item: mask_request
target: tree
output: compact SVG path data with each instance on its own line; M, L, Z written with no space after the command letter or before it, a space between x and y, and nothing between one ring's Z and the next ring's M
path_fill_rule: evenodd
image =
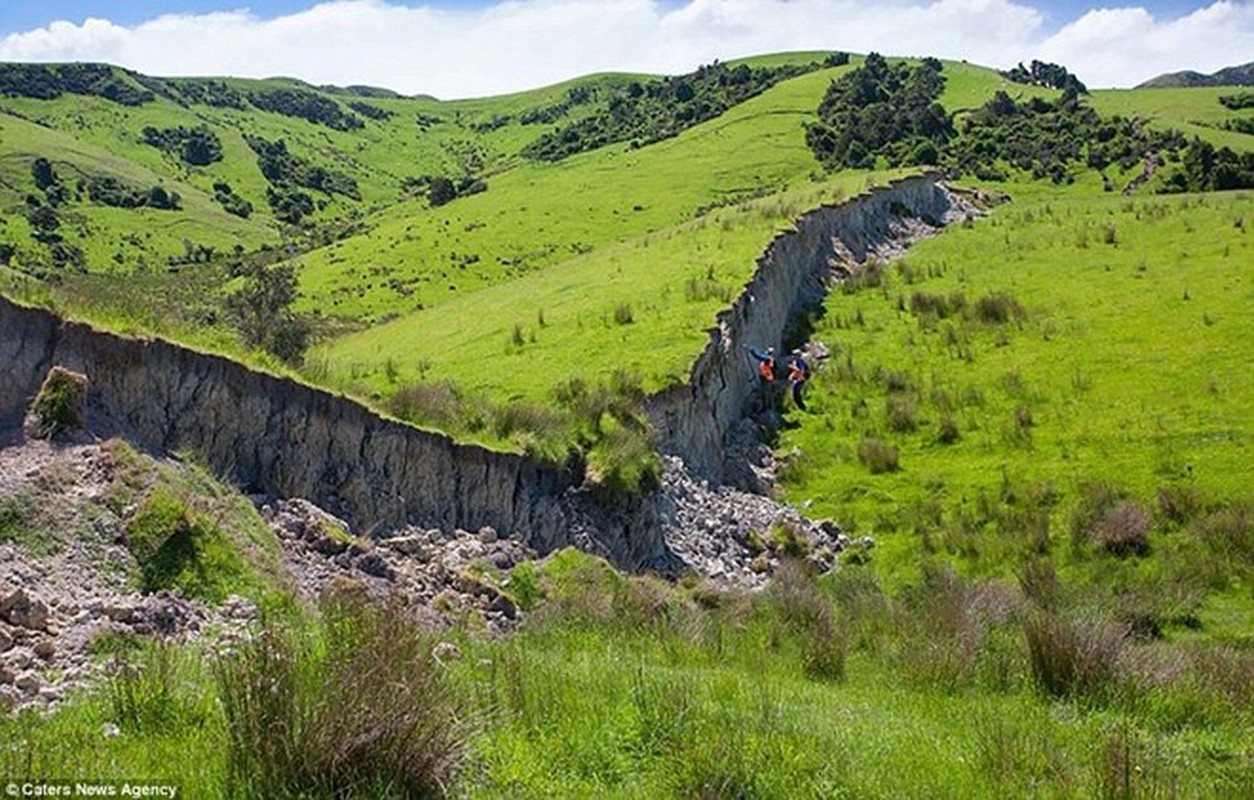
M457 190L455 184L447 177L440 176L431 179L429 186L428 198L431 206L441 206L451 201L457 197Z
M308 345L309 327L306 321L292 313L291 307L297 296L297 280L295 264L285 263L270 267L259 264L245 266L244 283L226 298L224 305L226 313L248 347L264 349L290 363L300 363Z

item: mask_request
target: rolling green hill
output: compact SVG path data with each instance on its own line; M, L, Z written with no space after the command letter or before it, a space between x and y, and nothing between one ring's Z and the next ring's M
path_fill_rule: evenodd
M1186 71L1164 74L1144 82L1135 88L1146 88L1238 86L1247 86L1254 85L1254 62L1225 68L1210 74L1204 74L1193 71Z
M510 96L453 101L402 97L382 90L315 87L290 79L160 79L100 65L0 65L0 255L10 269L52 281L63 301L115 323L128 320L236 351L218 299L237 285L244 264L292 260L302 291L296 309L320 318L306 371L310 378L384 400L403 385L446 381L487 402L540 401L573 376L599 380L622 368L633 371L651 389L682 378L714 313L745 279L763 245L805 208L851 194L891 173L883 155L866 169L826 173L808 147L806 133L831 82L865 62L821 53L796 53L712 65L685 76L597 75ZM1254 137L1240 131L1248 111L1219 104L1220 89L1096 92L1088 101L1097 112L1202 137L1216 146L1247 152ZM938 100L958 132L1000 92L1024 109L1059 97L1054 89L1016 83L992 70L964 63L937 63L943 84ZM575 142L559 160L529 158L524 153L545 136ZM1123 186L1141 171L1137 161L1102 168L1109 184ZM144 295L195 299L154 310ZM613 143L588 150L579 142L593 130ZM1062 169L1083 182L1086 165L1078 163ZM34 174L42 158L52 178ZM614 119L631 120L617 135Z

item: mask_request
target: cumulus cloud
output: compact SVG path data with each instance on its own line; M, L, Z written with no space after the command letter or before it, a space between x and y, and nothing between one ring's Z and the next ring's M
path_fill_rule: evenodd
M333 0L275 19L262 19L246 11L164 16L127 28L103 19L54 23L41 29L0 38L0 59L15 61L104 60L156 75L295 76L314 83L368 84L443 97L463 97L517 91L596 71L682 72L713 60L785 50L874 50L893 55L932 55L1003 67L1036 57L1063 63L1091 85L1129 85L1169 69L1215 69L1254 49L1254 9L1249 2L1219 2L1178 20L1158 20L1138 7L1091 11L1050 35L1041 13L1022 0L884 0L870 5L862 0L687 0L679 5L648 0L505 0L471 10L380 0Z
M1070 65L1091 86L1116 86L1134 84L1159 74L1187 69L1208 72L1247 61L1254 56L1254 2L1216 2L1186 16L1170 21L1157 20L1141 8L1102 9L1090 11L1059 31L1039 47L1047 60Z

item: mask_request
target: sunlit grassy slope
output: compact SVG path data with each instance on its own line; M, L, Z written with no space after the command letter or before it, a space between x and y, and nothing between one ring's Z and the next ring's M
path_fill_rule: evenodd
M1012 570L1023 555L1011 541L991 545L977 535L994 527L987 511L1010 496L1048 492L1054 538L1064 538L1083 486L1103 481L1152 506L1159 490L1186 487L1213 498L1247 497L1254 482L1254 347L1248 335L1254 298L1254 257L1248 232L1254 213L1254 193L1244 192L1196 196L1127 198L1074 191L1011 201L974 224L916 245L904 260L887 270L884 286L830 296L817 338L831 345L836 354L814 383L808 413L794 414L780 445L789 456L789 496L860 531L888 534L889 547L936 549L951 556L971 557L994 571ZM1005 323L979 322L972 310L978 301L999 294L1023 306L1025 317ZM873 474L858 452L872 438L899 450L899 470ZM943 317L921 310L937 297L966 308Z
M429 374L504 393L541 394L557 378L627 366L641 369L658 383L683 375L715 313L750 275L756 258L772 235L809 207L863 190L868 176L854 172L816 183L802 128L831 76L823 72L792 80L681 136L637 151L617 146L552 165L527 165L499 178L488 192L443 208L380 224L368 238L338 244L303 259L305 284L312 306L328 307L320 292L333 285L331 305L349 303L348 290L393 310L404 291L414 291L407 301L424 308L389 324L335 341L319 352L335 375L379 373L389 360L405 375L422 365ZM467 369L465 364L506 363L507 350L521 369ZM619 306L630 306L631 323L613 321ZM523 347L510 347L515 324L523 328ZM380 262L398 252L391 273ZM382 254L363 251L388 241ZM417 275L407 287L396 275ZM342 257L338 275L330 268ZM348 275L345 264L360 265Z
M1249 110L1235 112L1220 104L1219 97L1240 91L1231 87L1196 87L1192 88L1157 88L1096 90L1091 95L1091 104L1101 114L1147 119L1154 127L1179 129L1189 136L1198 136L1218 146L1227 146L1239 152L1254 149L1254 136L1223 128L1223 122L1237 118L1254 119L1254 114Z

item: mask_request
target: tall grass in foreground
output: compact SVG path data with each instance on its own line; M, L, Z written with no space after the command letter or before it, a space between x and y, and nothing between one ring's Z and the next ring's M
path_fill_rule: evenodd
M237 793L258 797L371 796L437 797L445 795L454 778L472 728L461 701L446 682L431 652L432 640L396 605L375 607L364 596L344 591L332 594L322 603L323 629L316 640L298 631L268 629L216 664L215 676L226 719L228 780Z
M1248 736L1254 664L1249 652L1214 644L1139 640L1081 586L1056 585L1052 611L1037 604L1051 575L1047 564L1036 566L1032 595L997 581L965 579L946 567L929 567L922 582L897 594L886 591L870 572L854 567L816 581L799 563L788 565L768 591L755 595L722 592L696 582L673 589L647 578L624 578L575 553L562 553L544 566L546 600L511 641L474 643L458 671L494 720L475 741L465 792L470 796L740 797L1063 796L1234 796L1254 788Z
M1254 655L1246 648L1202 641L1137 638L1088 587L1066 583L1043 560L1023 572L1021 589L931 564L917 585L890 592L863 566L815 579L800 562L789 563L766 591L752 594L722 590L693 579L674 586L651 577L622 575L592 556L565 550L524 571L534 609L512 635L489 635L471 621L441 634L460 648L460 660L432 658L436 639L416 626L405 609L341 588L324 600L319 625L273 624L250 641L206 660L172 647L132 654L101 695L79 699L49 718L33 714L0 719L0 774L28 780L61 775L169 780L196 797L709 797L1239 797L1254 791L1250 735L1254 705ZM118 736L101 734L105 722L118 725Z

